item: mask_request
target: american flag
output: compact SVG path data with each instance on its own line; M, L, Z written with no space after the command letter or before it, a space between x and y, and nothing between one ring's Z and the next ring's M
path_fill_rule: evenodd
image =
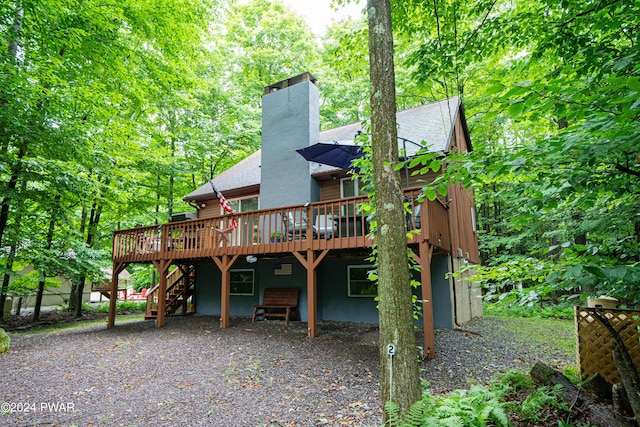
M219 203L225 212L229 214L234 214L235 212L231 207L229 203L225 197L223 196L221 192L217 190L212 181L210 181L211 186L219 202ZM238 224L236 219L234 218L231 223L231 227L236 229Z

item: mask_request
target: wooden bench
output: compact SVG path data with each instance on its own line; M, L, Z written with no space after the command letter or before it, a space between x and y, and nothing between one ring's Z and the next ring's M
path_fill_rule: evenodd
M287 326L291 317L295 320L299 320L298 304L299 288L266 288L264 292L262 304L254 306L254 310L253 314L252 323L256 321L256 317L284 317Z

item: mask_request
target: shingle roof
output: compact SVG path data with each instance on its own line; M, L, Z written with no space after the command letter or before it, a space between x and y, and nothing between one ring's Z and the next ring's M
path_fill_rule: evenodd
M449 99L402 111L397 113L398 137L420 144L425 143L431 152L448 152L453 125L460 110L461 104L459 97L454 97ZM213 182L217 189L223 192L229 190L255 186L260 184L261 174L261 151L260 149L214 178ZM355 123L320 132L319 142L331 142L336 141L343 144L353 144L354 138L361 129L361 123ZM184 197L185 201L196 200L212 195L212 187L207 183ZM336 168L311 162L311 174L336 170ZM411 143L406 143L407 155L412 156L421 148ZM401 139L398 147L404 147Z

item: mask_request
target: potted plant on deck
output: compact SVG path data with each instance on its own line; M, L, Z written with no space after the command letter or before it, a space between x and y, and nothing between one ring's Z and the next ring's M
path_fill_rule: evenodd
M270 242L273 243L277 242L281 242L282 238L282 232L278 230L277 230L270 232Z

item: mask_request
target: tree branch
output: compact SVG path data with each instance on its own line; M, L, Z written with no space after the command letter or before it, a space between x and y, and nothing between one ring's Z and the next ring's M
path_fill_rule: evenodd
M574 21L579 18L585 16L613 5L614 4L619 2L621 0L614 0L609 3L603 6L603 5L598 4L598 6L592 8L579 13L575 15L571 18L568 20L558 24L557 27L562 27L566 26Z
M619 171L628 174L638 177L640 177L640 171L636 171L626 166L622 165L618 163L614 163L615 168Z

